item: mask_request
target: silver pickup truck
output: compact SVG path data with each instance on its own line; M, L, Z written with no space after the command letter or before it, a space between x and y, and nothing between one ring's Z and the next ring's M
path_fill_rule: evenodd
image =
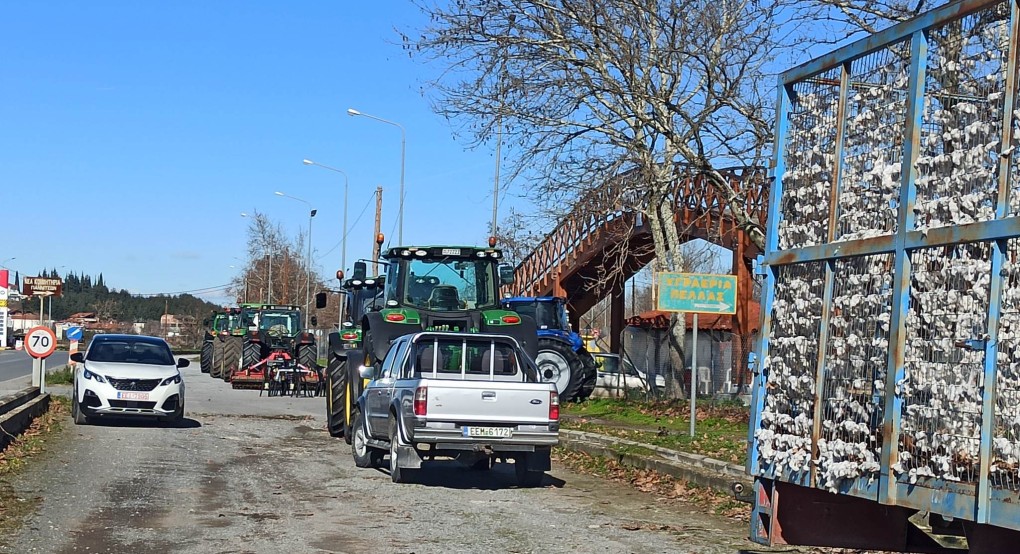
M352 451L357 467L380 467L387 452L393 482L405 482L426 458L451 457L476 469L489 469L496 458L513 461L520 486L538 486L550 466L550 450L558 443L559 421L559 402L554 384L538 382L536 366L513 338L501 335L437 332L420 332L399 337L391 345L380 367L361 367L361 377L371 380L358 400L353 420Z

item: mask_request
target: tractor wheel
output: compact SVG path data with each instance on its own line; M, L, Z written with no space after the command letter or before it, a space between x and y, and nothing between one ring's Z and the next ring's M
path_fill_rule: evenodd
M313 371L317 369L317 350L315 344L303 344L297 346L296 358L298 363Z
M222 369L220 377L225 381L229 382L234 371L237 368L241 358L242 339L240 337L230 336L225 338L223 352L223 358L221 364Z
M213 356L214 348L212 340L205 340L202 344L200 358L200 368L202 373L210 373L213 363Z
M261 344L256 342L244 342L243 351L241 358L241 368L248 368L260 362L262 358L261 355Z
M212 378L217 379L221 379L223 360L223 354L225 339L221 337L215 337L212 342L213 347L212 366L209 373Z
M597 381L597 369L593 357L583 348L576 353L579 355L583 368L583 377L576 401L582 402L588 399L594 391Z
M348 399L348 389L347 356L337 356L331 352L329 362L326 369L327 394L326 399L327 428L330 435L338 438L343 436L349 441L345 430Z
M555 384L561 403L569 402L577 396L581 383L583 368L580 358L567 344L557 340L538 338L538 355L536 359L540 381Z

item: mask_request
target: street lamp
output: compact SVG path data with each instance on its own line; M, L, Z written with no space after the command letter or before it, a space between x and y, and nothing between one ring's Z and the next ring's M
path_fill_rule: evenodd
M306 328L310 327L310 290L311 268L312 220L316 214L317 210L313 209L310 203L303 199L292 196L276 190L275 195L292 199L303 203L307 205L309 209L309 226L308 243L306 261L306 293L304 305L306 319L305 324Z
M303 159L303 164L316 166L339 173L344 176L344 208L342 238L342 252L341 269L346 272L346 252L348 216L348 187L349 183L347 174L343 171L323 164L318 163L308 159ZM340 301L339 319L342 327L346 302Z
M401 132L401 165L399 203L398 206L398 242L400 246L404 245L402 236L403 220L404 194L405 153L406 134L404 127L398 123L364 113L350 107L346 112L351 116L361 116L398 127Z
M263 242L264 252L267 260L268 268L268 291L266 303L271 305L273 296L272 291L273 286L271 253L269 247L268 241L263 237ZM246 212L241 212L241 216L246 218L251 217Z

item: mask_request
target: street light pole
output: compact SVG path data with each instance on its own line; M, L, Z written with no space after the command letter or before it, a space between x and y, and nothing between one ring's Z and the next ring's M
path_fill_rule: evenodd
M306 292L304 304L305 318L305 325L306 329L310 327L310 291L311 269L311 255L312 233L312 220L316 214L317 210L313 209L310 203L305 200L278 191L274 193L279 196L292 199L303 203L307 205L309 209L309 222L308 241L306 261Z
M342 235L341 270L346 272L346 249L348 229L348 202L349 182L347 174L343 171L308 159L303 159L303 164L316 166L339 173L344 176L344 198L343 221ZM338 329L341 329L345 314L346 302L341 298L339 309L339 322Z
M400 189L398 207L398 242L402 247L404 244L402 236L404 205L404 185L405 163L406 132L403 126L395 122L371 115L363 113L350 107L346 112L351 116L361 116L398 127L401 132L401 160Z

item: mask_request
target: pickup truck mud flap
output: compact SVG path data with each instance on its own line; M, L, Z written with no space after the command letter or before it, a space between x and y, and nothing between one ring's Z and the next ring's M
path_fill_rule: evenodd
M417 469L421 468L422 460L417 451L411 446L398 444L397 446L398 454L398 466L402 469Z

